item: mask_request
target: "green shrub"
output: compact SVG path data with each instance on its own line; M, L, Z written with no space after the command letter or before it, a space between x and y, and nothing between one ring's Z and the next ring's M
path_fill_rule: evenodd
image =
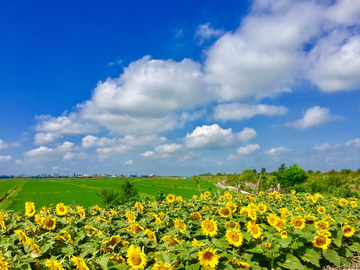
M133 183L126 181L125 184L121 185L121 189L120 190L112 189L101 189L100 191L97 195L100 197L102 205L106 206L107 207L111 207L124 204L130 202L134 203L136 201L140 200L139 194Z
M307 173L304 169L300 167L296 164L295 164L285 169L284 168L283 173L278 174L280 175L280 179L279 180L282 188L285 189L292 189L295 185L299 185L305 182L309 177Z

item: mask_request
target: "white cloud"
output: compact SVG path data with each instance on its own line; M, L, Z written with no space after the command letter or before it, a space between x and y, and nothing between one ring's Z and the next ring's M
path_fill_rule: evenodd
M95 150L99 158L106 158L110 156L115 155L122 154L130 152L133 148L131 146L125 145L118 145L114 147L109 147L99 148Z
M239 157L233 154L230 154L227 158L228 161L234 161L238 159Z
M314 61L313 69L309 72L309 78L322 90L326 92L356 90L360 88L360 35L348 37L349 33L338 32L334 32L327 37L320 41L310 54L311 59Z
M355 138L357 139L347 141L345 144L347 146L349 146L360 147L360 138Z
M223 30L217 29L210 27L210 23L206 23L206 24L199 25L199 26L196 32L195 33L195 37L199 39L199 43L200 45L206 40L212 39L213 38L217 38L221 36L225 33Z
M249 154L258 150L260 150L260 146L257 144L248 144L244 147L239 147L237 150L237 154L241 155L245 155Z
M202 155L202 153L201 152L197 152L195 153L191 151L192 152L190 152L181 158L180 157L179 161L183 162L191 160L198 157Z
M66 134L77 134L96 133L99 131L98 127L92 123L79 119L79 114L73 113L68 116L63 115L59 117L54 117L47 115L36 116L36 118L40 123L34 129L38 131L43 131L51 133Z
M331 145L327 143L325 143L321 146L314 146L313 149L320 151L322 151L330 149L336 149L342 146L340 145L342 144Z
M242 104L234 102L229 104L221 104L215 107L214 112L214 118L226 121L227 120L237 120L248 119L258 114L263 115L270 115L268 116L277 115L282 115L286 113L288 109L283 106L274 106L263 104L252 105L246 104Z
M267 155L280 155L286 153L292 152L293 150L294 149L283 147L276 147L278 148L273 148L266 152L264 153Z
M87 135L86 137L82 138L82 147L86 148L101 147L107 147L116 145L116 143L117 143L115 138L111 139L105 137L101 138L91 135Z
M133 160L129 160L124 163L126 165L133 165L134 164Z
M0 149L4 149L4 148L8 147L8 144L3 141L0 139Z
M9 154L8 156L0 156L0 162L10 161L12 158Z
M153 60L146 56L139 60L132 63L124 69L124 73L117 79L108 79L104 82L100 82L95 89L91 99L78 106L82 118L91 120L99 123L114 133L125 134L146 134L163 131L172 130L179 125L177 111L182 110L196 109L200 105L205 104L210 101L213 95L205 94L212 89L208 89L202 81L203 76L200 64L189 59L185 59L180 62L176 62L172 60Z
M67 160L76 158L79 159L83 159L87 156L86 155L85 153L78 153L79 149L80 148L74 145L76 144L66 141L64 143L60 145L55 148L50 148L45 146L41 146L39 147L23 153L24 157L25 157L26 161L33 162L43 162L55 160L58 160L62 158Z
M342 117L334 116L331 114L329 109L327 108L320 108L319 106L315 106L315 107L307 109L305 113L304 118L298 120L294 122L287 122L284 126L291 127L292 127L304 129L316 126L323 125L324 123L338 119L343 119Z
M245 143L251 139L257 136L257 135L256 131L252 128L245 127L242 131L237 134L237 136L239 140Z
M168 158L170 157L169 153L165 153L159 154L153 151L147 151L139 155L141 157L147 159L155 160L156 159L161 159Z
M60 134L50 133L36 133L34 137L34 144L37 145L48 145L53 144L57 142L63 138L64 137Z
M256 136L256 130L249 128L244 128L244 130L236 134L233 133L231 128L227 129L221 129L218 124L214 124L210 126L204 125L196 128L192 133L188 133L184 140L187 148L220 148L229 146L235 143L240 140L244 142Z
M218 162L217 165L218 166L222 166L222 162Z
M172 153L177 152L183 149L183 146L181 144L177 144L173 143L175 144L168 144L160 145L156 147L155 146L155 151L160 154L167 153Z

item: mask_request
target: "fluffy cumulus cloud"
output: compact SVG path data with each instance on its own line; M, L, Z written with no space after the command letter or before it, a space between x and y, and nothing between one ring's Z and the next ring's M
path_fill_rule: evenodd
M133 165L134 163L134 161L133 160L129 160L124 163L126 165Z
M80 152L80 148L74 145L76 144L66 141L64 143L54 148L50 148L45 146L41 146L23 153L26 160L30 162L43 162L56 160L63 159L67 160L72 159L83 159L87 157L87 153Z
M345 143L346 146L351 146L359 148L360 146L360 138L355 138L357 139L350 140Z
M214 108L214 118L221 120L237 120L248 119L256 115L270 115L268 116L277 115L282 115L286 113L288 109L283 106L274 106L263 104L252 105L248 104L242 104L234 102L229 104L220 104Z
M168 153L172 153L180 151L184 148L183 147L181 144L177 144L173 143L175 144L168 144L160 145L155 148L155 151L160 154Z
M227 129L222 129L218 124L214 124L210 126L204 125L196 128L192 133L188 133L184 140L187 148L210 148L208 149L216 148L220 148L227 147L235 143L240 140L246 141L256 136L256 131L252 129L245 127L243 131L236 134L233 133L231 128Z
M9 161L13 158L9 155L7 156L0 156L0 162L4 162Z
M343 117L335 116L331 114L329 109L327 108L322 108L318 106L315 106L315 107L307 109L303 118L298 120L294 122L287 122L284 126L291 127L292 127L304 129L325 124L327 122L332 121L338 119L343 119Z
M52 133L36 133L34 137L34 144L37 145L50 145L55 143L61 140L64 137L60 134Z
M184 156L179 159L179 161L184 162L191 160L198 157L202 155L204 153L198 152L193 152L191 151Z
M63 115L59 117L53 117L49 115L45 115L37 116L36 118L39 122L35 129L37 131L45 131L50 133L67 134L77 134L96 133L99 131L98 127L92 122L88 122L80 119L78 113L71 113L69 116Z
M239 155L246 155L256 151L260 150L260 145L256 144L247 144L246 146L242 147L240 147L238 148L236 153Z
M292 152L293 150L292 148L280 147L276 147L278 148L273 148L269 150L266 152L264 153L267 155L280 155L286 153Z
M0 139L0 150L8 147L8 144L4 142L4 141Z
M81 111L82 118L98 122L111 131L122 134L159 132L173 129L181 124L178 119L180 116L176 112L182 110L194 110L199 106L203 104L207 104L212 96L206 93L212 90L204 84L202 78L201 65L193 60L188 59L178 62L171 60L154 60L147 56L137 61L132 63L126 68L119 78L113 79L109 78L104 82L100 82L96 88L91 99L78 106Z

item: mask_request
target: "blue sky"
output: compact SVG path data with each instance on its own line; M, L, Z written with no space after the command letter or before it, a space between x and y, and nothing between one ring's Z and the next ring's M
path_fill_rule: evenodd
M190 175L210 172L237 173L250 168L275 170L284 162L287 166L297 164L307 170L358 169L360 157L360 2L348 0L328 1L261 0L247 1L26 1L3 2L0 19L1 30L0 55L0 174L81 173L137 174Z

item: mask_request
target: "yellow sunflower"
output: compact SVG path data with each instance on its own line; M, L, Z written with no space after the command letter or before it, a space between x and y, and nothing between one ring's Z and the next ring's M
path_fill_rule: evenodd
M78 206L77 209L77 211L80 217L82 218L86 218L86 213L82 206Z
M191 197L195 200L199 198L198 197L197 195L193 195L193 197Z
M263 190L262 192L261 190L259 193L260 196L263 196L264 194Z
M225 194L226 199L228 200L232 200L233 196L229 193L227 194Z
M74 244L74 242L70 233L65 230L62 230L61 233L65 234L66 238L72 243L70 244Z
M164 243L167 242L172 246L175 246L176 244L180 244L180 242L177 238L169 236L164 236L162 239Z
M252 234L253 238L257 239L261 237L262 233L262 230L259 225L255 223L250 221L249 223L248 221L247 228L247 232Z
M28 237L25 232L24 232L21 230L14 230L14 231L19 237L21 242L23 243L27 243L28 241Z
M222 217L226 217L224 218L231 216L232 212L230 208L226 207L222 208L220 208L219 213L219 215Z
M277 218L275 222L275 225L274 226L278 232L281 232L285 227L286 220L279 218Z
M203 242L198 241L197 239L193 238L192 245L194 247L203 247L204 246Z
M249 208L248 215L248 216L251 220L256 221L257 217L256 211L252 208Z
M284 218L288 217L290 214L291 214L287 208L281 208L280 211L280 216Z
M266 242L265 245L265 247L269 248L273 245L269 242Z
M230 208L231 212L234 212L232 213L236 212L237 208L237 205L235 203L231 202L227 202L226 205L226 207Z
M229 244L234 246L237 247L241 246L243 243L243 234L237 229L229 230L229 228L226 232L226 239L228 240Z
M137 202L136 201L135 206L139 211L143 212L144 208L141 203Z
M44 229L49 230L54 230L56 227L56 220L55 218L45 217L44 219L43 217L42 224Z
M206 268L208 267L213 268L215 268L217 264L218 265L220 256L216 255L216 250L212 249L207 249L198 252L198 258L200 265Z
M354 235L355 231L355 230L352 226L348 225L347 225L343 227L342 228L344 237L350 237Z
M58 203L56 206L56 213L60 216L64 216L67 212L67 207L62 203Z
M31 248L35 253L42 254L42 252L40 248L32 239L28 238L27 243L27 244L31 246Z
M5 270L11 269L10 268L10 267L8 263L9 262L6 262L2 255L2 253L0 250L0 269Z
M240 229L240 224L238 222L234 221L228 221L227 223L226 221L225 227L229 228L233 228Z
M33 202L26 202L25 205L25 215L28 216L32 216L34 215L36 211L35 207L35 203Z
M240 211L240 214L243 214L248 215L249 213L249 208L247 207L242 207Z
M206 218L206 219L202 221L201 225L203 233L206 235L213 236L217 234L218 229L217 222L213 219Z
M137 224L131 224L129 229L130 229L131 232L137 235L139 232L144 230L145 229L141 226Z
M175 196L173 194L169 194L166 198L169 203L173 203L175 200Z
M257 207L260 213L264 213L268 210L267 209L266 205L265 205L261 203L260 204L259 203Z
M78 257L72 256L71 261L73 261L75 266L76 266L77 270L89 270L89 269L85 262L82 258Z
M349 202L345 199L340 199L339 202L340 205L343 206L347 205L348 203Z
M317 235L312 242L314 247L316 247L320 248L324 250L328 249L332 241L329 237L320 235Z
M302 213L306 211L304 210L306 209L299 207L297 208L296 209L296 210Z
M320 222L315 222L315 228L318 228L325 229L331 225L327 222L325 221L318 221Z
M132 244L128 249L126 257L128 258L127 261L128 265L132 267L132 269L144 269L146 265L147 261L146 256L144 253L140 252L141 247L137 247L135 248Z
M190 219L195 221L196 220L200 220L202 216L201 215L199 212L193 212L195 213L191 213L189 219L190 217Z
M126 259L121 256L108 256L107 259L108 257L109 261L115 261L119 263L126 264Z
M296 194L296 191L295 190L291 190L292 195L293 194Z
M52 261L48 259L45 260L45 265L52 270L65 270L61 264L61 263L56 260L54 261Z
M112 249L112 247L114 247L118 245L121 241L120 235L115 235L117 236L113 236L108 240L103 243L103 247L102 249L104 253L110 252Z
M244 269L249 270L250 270L250 265L245 262L234 260L230 260L227 262L229 262L234 265L236 266L236 268Z
M321 206L319 208L318 206L317 212L320 214L325 214L326 210L325 207Z
M287 238L288 236L288 235L286 231L282 231L280 234L281 238Z
M179 232L182 233L186 230L187 227L183 221L181 220L176 219L174 222L175 227L178 228L179 228Z
M36 214L35 217L35 221L38 225L42 225L44 217L42 215Z
M152 270L170 270L174 268L174 266L172 266L169 264L165 262L166 263L161 262L158 264L154 264L152 268Z
M177 202L183 202L183 200L181 196L177 196L176 199Z
M155 233L148 229L147 228L144 232L144 236L145 234L149 239L153 239L156 243L157 241L155 234Z
M203 194L207 197L209 197L211 195L209 191L207 191Z
M352 207L353 208L357 208L358 206L357 202L355 201L351 201L350 203Z
M291 222L294 227L297 228L301 229L305 228L305 219L304 219L300 216L295 216L294 218L293 216Z
M136 216L134 212L125 212L125 216L127 217L128 221L128 222L133 223L135 222L136 218Z
M267 217L267 223L268 221L269 225L274 226L275 226L275 225L277 218L278 218L276 214L269 214Z

